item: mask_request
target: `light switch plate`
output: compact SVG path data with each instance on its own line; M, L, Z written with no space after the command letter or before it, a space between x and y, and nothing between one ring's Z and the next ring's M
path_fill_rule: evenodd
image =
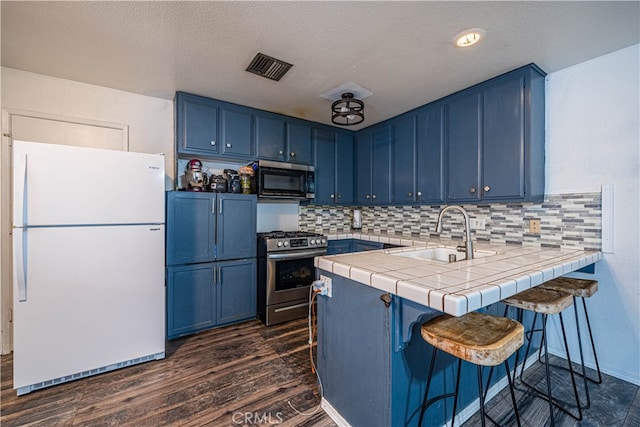
M531 233L540 234L541 230L541 226L540 219L530 219L529 222L529 232Z

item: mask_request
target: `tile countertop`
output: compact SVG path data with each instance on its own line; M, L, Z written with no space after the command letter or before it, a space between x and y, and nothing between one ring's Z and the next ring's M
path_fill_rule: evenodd
M350 233L329 235L327 239L359 239L393 244L405 247L319 257L315 258L314 264L318 268L452 315L459 316L497 302L505 298L596 262L602 258L601 252L572 249L543 248L474 242L474 250L495 251L496 255L451 263L415 259L391 255L393 253L411 251L428 247L456 246L454 241L429 238L395 237L384 235Z

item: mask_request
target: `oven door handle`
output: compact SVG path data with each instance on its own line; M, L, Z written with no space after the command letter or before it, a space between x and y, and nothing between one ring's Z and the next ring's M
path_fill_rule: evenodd
M320 250L312 250L296 252L276 253L272 253L267 255L267 259L278 260L290 260L306 258L326 255L326 249Z

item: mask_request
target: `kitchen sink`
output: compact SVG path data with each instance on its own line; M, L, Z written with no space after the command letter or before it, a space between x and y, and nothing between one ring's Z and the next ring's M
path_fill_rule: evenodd
M393 253L388 251L389 255L397 256L421 260L445 262L449 262L449 255L456 255L456 261L461 261L466 259L466 255L465 252L458 252L455 247L436 247L432 248L426 248ZM498 252L482 250L474 250L474 258L481 258L496 255Z

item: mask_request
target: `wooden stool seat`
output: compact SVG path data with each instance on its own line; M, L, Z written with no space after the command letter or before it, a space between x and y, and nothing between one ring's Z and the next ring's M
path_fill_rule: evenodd
M542 288L554 290L568 293L575 297L587 298L590 297L598 291L598 282L594 280L590 280L564 277L560 277L546 282L539 286Z
M503 303L515 307L547 315L552 314L557 314L561 312L565 309L571 306L573 302L572 295L554 290L535 287L519 293L511 297L502 300Z
M481 366L495 366L501 364L518 349L522 346L524 339L524 327L518 322L508 318L492 316L476 312L472 312L460 317L456 317L448 315L442 315L424 324L421 329L421 335L429 344L458 358Z
M433 349L418 424L421 427L426 410L434 403L442 399L453 397L453 408L450 426L454 426L460 382L461 367L463 360L477 365L478 393L481 422L482 427L485 427L485 417L497 424L485 411L485 399L488 392L483 385L482 372L483 366L490 366L492 371L494 366L504 363L506 375L512 400L517 426L521 426L508 359L512 355L521 347L524 341L524 328L522 324L512 319L493 316L476 312L472 312L459 317L444 314L429 321L421 327L421 337L434 348ZM440 350L458 358L457 371L454 392L441 394L428 400L429 390L436 360L436 355ZM486 388L490 387L488 379Z

